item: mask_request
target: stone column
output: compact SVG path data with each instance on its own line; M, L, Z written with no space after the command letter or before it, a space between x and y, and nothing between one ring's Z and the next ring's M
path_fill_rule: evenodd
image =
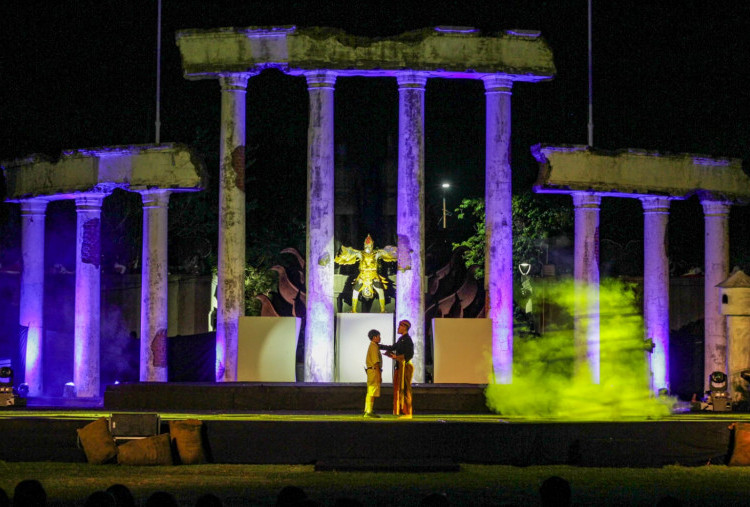
M486 272L488 316L492 323L492 351L495 382L509 385L512 381L513 353L513 274L511 176L511 90L513 82L505 77L493 75L484 78L486 105L486 174L485 178L486 242Z
M332 382L334 378L334 308L333 303L334 243L334 89L336 74L328 71L306 72L309 96L308 154L308 201L306 262L307 270L307 285L305 343L305 382Z
M77 216L76 257L74 351L74 380L77 397L91 398L100 396L100 264L101 256L100 241L102 194L88 194L75 199Z
M20 290L19 313L19 325L27 327L25 350L25 381L29 388L28 396L39 396L43 394L43 340L44 326L43 321L44 287L45 215L47 201L39 199L32 199L20 202L21 214L22 238L22 270Z
M414 343L414 369L413 382L424 383L424 322L425 300L423 284L424 267L424 101L427 75L416 72L402 72L397 75L399 98L398 176L397 191L397 243L398 253L396 287L396 322L406 319L412 323L409 333Z
M168 235L168 209L170 190L150 190L141 192L143 204L142 269L141 292L140 367L140 381L155 381L164 382L168 381L167 356L168 314Z
M576 368L576 374L582 374L586 369L592 383L598 384L600 379L599 300L599 216L601 196L582 192L573 192L575 229L574 250L574 269L575 291L574 340Z
M705 247L704 306L705 340L704 351L704 389L709 390L708 376L714 371L721 371L728 375L727 354L727 335L723 317L721 313L720 295L717 285L727 278L729 269L729 234L728 227L730 207L730 203L702 199L705 229L704 234Z
M654 348L650 358L652 378L652 387L657 393L659 389L669 389L669 269L667 251L667 228L669 215L670 199L663 197L641 197L644 214L644 324L645 338L653 340Z
M226 74L220 78L221 92L221 110L219 188L218 274L218 301L216 343L216 382L237 380L238 327L239 317L244 315L245 226L245 102L248 74Z

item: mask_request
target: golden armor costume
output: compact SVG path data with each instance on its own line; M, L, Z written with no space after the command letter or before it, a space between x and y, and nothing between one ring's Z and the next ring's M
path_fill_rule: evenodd
M377 250L373 249L373 241L369 233L364 243L364 249L360 251L346 246L341 246L341 253L334 258L334 262L343 265L359 264L359 274L353 283L352 308L353 313L357 313L357 306L360 294L366 299L372 299L377 293L381 312L385 312L385 301L384 292L388 285L388 279L382 276L378 272L379 261L388 262L397 262L396 247L387 245L384 249Z

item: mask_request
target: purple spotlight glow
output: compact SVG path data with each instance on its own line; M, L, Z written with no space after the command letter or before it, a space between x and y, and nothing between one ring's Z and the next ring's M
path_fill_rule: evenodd
M480 31L474 27L454 26L446 26L442 25L434 28L435 32L448 33L455 33L462 34L477 33Z

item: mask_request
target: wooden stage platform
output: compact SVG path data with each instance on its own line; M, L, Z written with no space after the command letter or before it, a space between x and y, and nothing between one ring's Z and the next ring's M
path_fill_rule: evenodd
M750 421L749 414L715 413L677 414L658 420L584 422L515 418L491 413L485 406L482 385L415 385L414 390L415 417L408 421L390 415L390 386L386 385L375 409L383 416L378 419L364 419L361 415L365 390L364 384L263 384L247 383L197 384L137 383L107 386L102 405L74 407L69 399L66 406L40 406L31 398L28 409L0 408L0 459L8 461L86 461L83 452L76 445L76 429L99 417L121 412L155 412L161 416L162 432L168 432L168 420L192 418L203 420L204 444L212 463L318 464L321 469L436 470L464 463L498 464L523 466L560 464L607 467L657 467L671 464L692 465L723 463L730 450L731 432L728 425L734 421Z

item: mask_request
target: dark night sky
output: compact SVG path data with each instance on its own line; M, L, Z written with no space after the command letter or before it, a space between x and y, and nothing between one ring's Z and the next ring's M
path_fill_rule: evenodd
M750 116L750 35L750 3L737 1L625 2L594 0L594 146L611 150L625 147L737 157L749 162ZM64 148L154 142L156 0L39 1L11 0L1 2L0 61L1 124L0 161L38 152L56 155ZM183 79L174 34L177 29L262 25L332 26L363 36L391 35L418 28L439 25L474 26L489 32L510 28L539 29L553 50L558 77L547 83L515 85L513 96L513 159L516 190L530 187L538 169L528 149L535 142L585 144L587 128L586 1L364 1L338 0L322 2L273 0L251 1L163 0L162 141L190 142L202 131L213 141L219 130L219 87L215 81L190 82ZM480 82L430 80L427 91L426 185L429 203L439 199L437 184L445 177L455 183L454 197L482 194L484 146L483 90ZM257 146L257 180L254 191L261 193L280 185L264 175L285 172L290 200L279 205L304 206L304 189L307 100L304 80L271 73L250 81L248 97L248 144ZM337 143L345 142L351 158L361 164L376 163L384 156L387 135L395 130L397 97L394 80L339 79L336 98Z

